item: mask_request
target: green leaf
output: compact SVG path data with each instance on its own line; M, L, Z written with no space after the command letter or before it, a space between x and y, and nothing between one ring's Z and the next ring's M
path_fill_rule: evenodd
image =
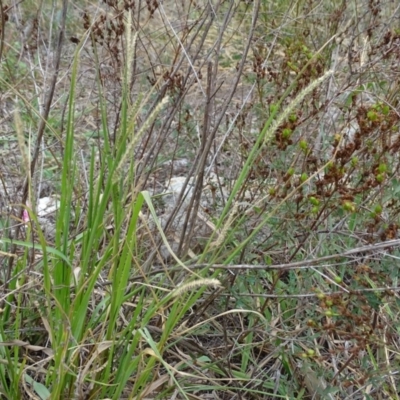
M38 245L37 243L27 242L16 240L12 240L8 238L3 237L0 241L0 245L2 243L13 244L31 249L32 248L38 249ZM46 246L45 248L46 252L47 252L56 256L65 261L68 266L72 268L72 265L71 265L69 260L63 253L56 249L51 247Z
M48 389L42 384L32 379L29 375L25 374L24 377L26 382L32 386L34 390L40 398L42 400L46 400L50 398L50 393Z

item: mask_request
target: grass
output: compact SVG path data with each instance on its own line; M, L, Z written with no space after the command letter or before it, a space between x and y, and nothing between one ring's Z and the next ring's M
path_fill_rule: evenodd
M396 69L400 36L395 24L399 11L391 2L259 1L250 2L182 3L148 1L143 9L114 1L95 5L84 1L59 11L55 4L22 3L2 9L0 84L1 90L0 143L5 143L0 166L0 259L1 265L0 398L79 399L194 399L198 398L241 399L398 399L399 373L398 217L399 213L399 123ZM36 206L45 198L51 198L57 210L45 216ZM185 179L179 192L170 193L169 180L180 175ZM17 34L31 26L31 35Z

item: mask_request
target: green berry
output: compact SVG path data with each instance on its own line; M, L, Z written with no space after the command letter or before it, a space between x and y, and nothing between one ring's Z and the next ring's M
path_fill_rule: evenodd
M385 164L380 164L378 167L378 171L379 173L383 173L387 171L387 165Z
M376 176L376 180L378 183L382 183L384 179L384 174L379 174Z
M287 173L289 176L293 176L295 172L294 167L293 169L292 167L288 169Z
M342 278L338 276L335 276L334 279L335 282L339 284L342 283Z
M301 182L304 182L308 179L308 175L306 173L302 173L300 178Z
M308 149L308 145L306 140L302 139L304 140L300 140L299 145L302 150L306 150Z
M309 349L308 348L307 353L310 357L313 357L315 355L315 351L313 349Z
M390 107L387 105L383 105L382 108L381 113L382 111L382 114L386 116L388 115L390 111Z
M355 205L350 201L345 201L343 204L343 208L347 211L354 212L355 210Z
M291 136L292 132L292 130L288 128L284 128L286 129L283 129L282 133L282 137L285 139L287 139Z
M378 120L378 114L373 110L369 110L367 114L367 118L372 122L374 122Z

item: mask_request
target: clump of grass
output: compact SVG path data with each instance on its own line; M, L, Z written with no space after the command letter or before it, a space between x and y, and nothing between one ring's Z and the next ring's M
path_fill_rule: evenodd
M398 376L396 362L398 223L398 141L397 85L392 71L398 60L396 45L399 39L389 5L360 0L356 3L255 1L251 4L218 2L198 7L191 3L172 4L148 2L142 11L127 2L108 1L93 12L91 6L68 22L65 8L63 18L70 41L57 48L56 73L49 82L43 61L43 42L33 40L13 49L8 29L10 9L2 10L0 86L5 89L5 112L13 111L18 153L1 167L0 229L2 297L0 331L0 397L9 398L37 397L43 399L82 398L186 398L206 396L260 398L318 398L397 397ZM171 208L154 199L163 197L170 178L177 175L173 161L185 161L185 183ZM48 235L35 207L36 200L47 196L58 199L53 235ZM54 44L54 14L44 6L36 11L35 36ZM211 202L204 188L210 171L214 177ZM22 84L18 79L28 65L32 72ZM160 246L165 246L172 257L163 258ZM206 220L209 234L200 241ZM44 176L51 176L57 181L46 185ZM356 8L363 6L370 11L361 15ZM63 44L61 27L58 44Z

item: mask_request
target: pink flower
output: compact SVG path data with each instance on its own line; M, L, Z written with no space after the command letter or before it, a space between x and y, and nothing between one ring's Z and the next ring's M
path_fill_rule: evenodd
M22 219L25 224L29 223L30 221L29 213L28 212L26 208L24 208L22 215ZM31 204L29 200L27 200L26 205L27 207L31 207Z
M23 211L22 218L24 222L24 223L28 223L30 220L28 211L25 208Z

